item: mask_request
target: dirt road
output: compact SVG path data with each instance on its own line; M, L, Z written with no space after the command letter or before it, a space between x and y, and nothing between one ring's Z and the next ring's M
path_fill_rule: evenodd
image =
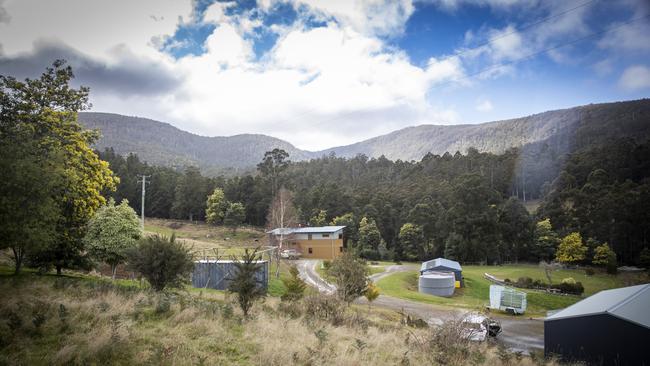
M500 321L504 331L497 337L498 341L513 351L520 351L526 353L535 350L543 350L543 321L521 317L515 317L498 314L491 314L490 316ZM454 309L406 300L384 295L380 295L372 305L406 313L424 320L431 325L440 324L447 320L462 317L467 311L463 309ZM336 287L321 278L314 268L321 262L317 260L300 260L297 264L301 278L321 292L328 294L332 294L336 291ZM375 282L393 273L418 269L412 265L390 265L383 272L372 275L370 279ZM359 304L367 304L366 298L359 298L355 302Z

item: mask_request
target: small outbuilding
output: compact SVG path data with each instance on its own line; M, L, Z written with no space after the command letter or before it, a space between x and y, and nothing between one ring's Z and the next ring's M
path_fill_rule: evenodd
M464 283L462 273L462 268L460 264L456 261L450 260L443 258L438 258L428 261L422 263L420 271L420 275L430 272L444 272L453 273L455 277L455 287L464 287Z
M235 261L229 260L200 260L194 262L195 266L191 278L192 286L196 288L208 288L220 290L224 290L228 289L231 280L236 273ZM262 260L258 260L256 263L258 267L255 277L257 285L266 290L268 286L269 270L268 261Z
M602 291L560 311L546 318L544 323L545 356L557 355L565 362L583 361L588 364L609 365L650 365L650 284L641 285Z

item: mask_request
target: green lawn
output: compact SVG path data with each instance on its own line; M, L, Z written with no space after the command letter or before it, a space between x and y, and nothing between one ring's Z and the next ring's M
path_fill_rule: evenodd
M546 281L544 271L536 265L509 265L505 266L463 266L463 272L466 288L457 289L453 297L449 298L438 297L417 292L418 271L398 272L377 281L382 293L391 296L421 302L440 305L468 308L481 308L489 303L489 287L491 283L482 276L485 272L503 279L508 278L514 281L520 277L525 276ZM572 277L577 281L582 282L587 296L604 289L626 286L635 283L642 282L644 275L635 275L625 274L614 276L598 273L592 276L586 276L583 270L558 270L553 273L552 278L553 282L560 282L563 278ZM582 298L577 296L554 295L532 290L524 290L527 294L528 307L527 314L532 315L542 315L548 310L564 308L578 301Z

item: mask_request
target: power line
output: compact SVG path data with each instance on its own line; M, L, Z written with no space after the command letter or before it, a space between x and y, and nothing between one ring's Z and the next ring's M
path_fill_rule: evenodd
M497 36L487 40L487 41L471 48L466 49L444 57L437 61L445 61L476 50L493 43L498 40L517 33L531 28L535 26L546 22L550 20L554 19L598 1L599 0L590 0L576 6L539 20L524 26L511 32ZM316 111L316 108L312 108L295 115L291 119L286 119L282 122L292 121ZM404 96L399 99L405 98Z
M151 175L146 175L142 174L144 175L138 175L138 183L142 183L142 188L141 209L141 223L142 231L144 232L145 209L145 207L146 184L151 182L147 182L147 178L151 178Z
M518 33L538 25L559 17L583 7L599 0L591 0L574 7L561 12L542 19L515 30L489 39L483 43L480 44L469 49L467 49L449 56L444 57L440 60L444 60L459 56L471 51L481 48L485 46L493 43L498 40Z
M629 25L636 22L650 17L650 15L636 18L599 32L595 32L571 41L559 44L555 46L544 49L510 61L501 63L487 67L479 71L458 78L452 79L436 84L425 90L425 94L429 92L436 87L442 86L471 78L492 70L515 64L542 54L548 52L567 46L575 44L596 36L602 35ZM330 118L318 121L317 124L320 124L336 120L336 119L357 113L362 112L361 110L353 110L355 111L344 112ZM398 102L408 97L404 96L393 100L394 102Z

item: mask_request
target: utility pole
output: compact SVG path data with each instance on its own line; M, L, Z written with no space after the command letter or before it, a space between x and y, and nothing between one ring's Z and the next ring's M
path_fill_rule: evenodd
M138 175L139 179L138 178L138 183L142 182L142 188L141 209L141 226L143 233L144 231L145 209L145 200L146 188L146 184L151 182L147 182L147 178L151 177L150 175L146 175L142 174L144 175Z

